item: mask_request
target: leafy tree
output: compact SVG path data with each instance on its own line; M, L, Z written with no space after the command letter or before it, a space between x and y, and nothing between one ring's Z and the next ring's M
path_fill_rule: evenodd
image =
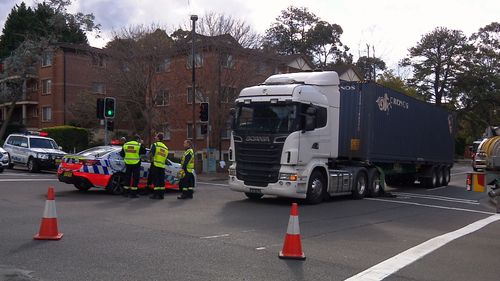
M433 31L423 36L416 46L409 49L409 56L400 63L404 66L412 66L414 75L411 82L423 95L426 101L434 101L436 105L440 105L443 101L454 101L456 97L453 94L452 87L456 80L458 75L463 71L463 66L465 55L470 49L466 38L460 30L452 30L442 27L438 27Z
M383 71L386 70L386 66L385 62L381 59L379 58L373 57L361 56L356 63L356 67L362 71L365 80L371 81L375 81L376 77L375 74L377 70Z
M21 43L25 40L27 30L29 30L35 20L33 11L30 7L26 7L26 5L23 1L20 5L15 5L12 9L6 20L5 24L2 31L3 34L0 37L0 59L9 56L13 50L20 46Z
M406 95L411 96L415 98L423 100L422 96L418 94L417 90L409 85L406 84L405 81L398 76L394 74L392 70L388 70L379 76L379 78L377 82L378 83L384 86L406 94Z
M331 24L325 21L321 21L317 16L304 7L300 8L291 6L281 12L281 14L267 31L264 40L264 47L277 50L281 54L304 54L314 61L318 67L325 67L329 65L341 62L348 62L352 61L352 57L348 52L349 48L343 45L340 39L343 31L340 25L335 24Z

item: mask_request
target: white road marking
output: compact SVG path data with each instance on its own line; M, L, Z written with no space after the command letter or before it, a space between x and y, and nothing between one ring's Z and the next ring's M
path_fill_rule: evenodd
M370 268L347 279L344 281L376 281L381 280L425 256L452 241L466 235L476 231L484 227L493 222L500 220L500 215L496 214L475 222L455 231L447 233L429 240L421 244L407 250Z
M392 191L393 194L413 198L420 198L436 200L442 201L453 202L469 204L479 205L479 202L476 200L465 199L450 197L441 196L433 195L429 195L414 193L393 192Z
M264 250L267 248L265 247L260 247L256 248L256 250Z
M220 234L222 235L218 235L210 236L200 237L200 239L212 239L216 238L227 237L231 235L229 234Z
M58 181L58 179L0 179L0 182L16 182L37 181Z
M209 185L222 186L227 187L230 185L226 184L211 183L209 182L197 182L197 183Z
M435 208L451 210L461 211L477 213L490 215L496 213L490 212L480 211L476 210L459 208L441 206L437 205L423 204L411 202L392 200L381 199L375 198L366 198L363 200L379 201L384 202L388 202L400 204L414 205L418 206Z

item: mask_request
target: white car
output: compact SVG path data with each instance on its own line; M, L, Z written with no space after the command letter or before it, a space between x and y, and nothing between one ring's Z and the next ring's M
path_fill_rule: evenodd
M8 152L4 150L4 149L0 147L0 174L7 166L8 168L9 162L9 156Z
M9 153L9 167L16 165L22 165L28 167L29 172L37 172L42 169L56 169L60 163L62 158L65 154L53 139L39 134L27 133L29 134L10 134L7 138L2 148Z

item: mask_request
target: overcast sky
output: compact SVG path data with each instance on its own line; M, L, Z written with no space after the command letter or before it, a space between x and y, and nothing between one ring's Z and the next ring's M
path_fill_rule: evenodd
M262 34L288 6L305 7L322 20L340 25L345 30L340 40L349 47L356 60L359 55L366 55L366 43L375 47L376 56L381 58L392 68L407 54L407 50L420 40L421 36L440 26L461 30L468 36L490 23L496 21L500 21L500 0L421 0L417 1L401 0L287 0L161 0L74 0L70 12L93 13L96 17L96 22L102 25L103 39L99 40L88 38L92 46L102 47L110 36L111 31L132 25L156 23L166 27L169 33L174 27L189 24L190 14L196 14L200 17L207 12L223 13L242 20L254 28L255 32ZM0 0L0 27L4 25L5 20L14 5L23 2L20 0ZM24 0L28 5L32 5L34 0Z

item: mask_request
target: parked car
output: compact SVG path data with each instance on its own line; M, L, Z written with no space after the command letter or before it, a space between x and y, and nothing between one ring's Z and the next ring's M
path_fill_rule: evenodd
M60 163L62 158L66 153L57 144L52 138L47 137L47 134L42 132L30 132L25 134L10 134L7 138L2 148L7 151L9 155L9 167L11 168L15 165L24 165L28 167L29 172L37 172L42 169L56 169Z
M0 147L0 174L7 166L8 168L9 162L9 156L8 152L4 150L4 149Z
M123 193L123 189L125 172L125 164L122 157L120 156L121 146L109 145L111 146L100 146L88 149L73 155L65 155L58 169L57 174L59 181L74 185L78 190L85 191L94 187L103 188L114 194L119 194ZM179 179L177 175L181 168L180 164L167 160L165 171L165 187L168 189L178 189ZM139 188L143 189L147 187L147 182L149 173L150 163L147 155L141 155L141 166Z
M483 170L486 166L486 158L484 152L485 151L481 151L481 144L482 144L484 140L478 140L473 142L472 149L472 167L474 171Z

